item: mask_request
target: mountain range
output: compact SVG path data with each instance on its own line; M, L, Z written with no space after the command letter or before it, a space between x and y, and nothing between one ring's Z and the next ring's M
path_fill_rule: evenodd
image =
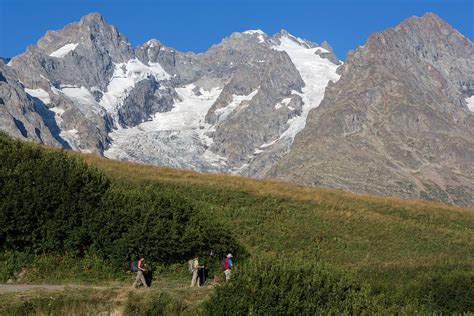
M203 172L231 173L256 178L269 178L364 193L426 199L474 207L474 44L433 13L409 18L393 28L371 35L365 44L349 54L344 62L339 60L327 42L317 44L282 31L270 36L260 30L236 32L202 53L180 52L154 39L133 48L128 39L113 26L106 23L100 14L92 13L60 30L47 32L36 44L28 47L25 52L8 60L0 59L0 129L15 137L29 139L38 143L102 155L109 158L191 169Z

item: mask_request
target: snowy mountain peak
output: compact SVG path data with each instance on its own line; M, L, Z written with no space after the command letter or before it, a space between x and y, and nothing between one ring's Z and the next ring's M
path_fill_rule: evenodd
M300 46L307 48L313 48L319 45L316 45L318 44L312 42L293 35L291 34L287 31L283 29L281 31L277 33L273 36L273 40L277 42L277 43L281 43L283 41L291 41L299 45Z
M259 41L259 43L263 43L268 37L268 35L266 33L259 29L255 30L248 30L243 32L243 34L250 35L256 37Z
M266 33L259 29L255 29L257 30L248 30L243 32L244 34L257 35L266 35Z
M313 54L319 55L320 57L328 60L336 65L341 65L342 62L337 58L328 42L324 41L321 45L319 45L308 40L297 37L289 33L285 30L281 30L281 31L273 36L271 40L273 44L272 47L277 50L299 50L301 49L310 51Z
M151 48L156 47L161 47L162 45L162 44L159 40L155 39L151 39L147 41L143 46L146 46Z

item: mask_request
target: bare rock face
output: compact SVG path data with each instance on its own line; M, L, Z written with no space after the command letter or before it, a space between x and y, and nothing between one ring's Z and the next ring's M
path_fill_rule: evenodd
M48 104L42 104L53 112L52 118L63 133L66 147L81 151L102 153L109 141L107 134L112 126L112 120L108 113L96 102L107 88L117 63L125 62L133 57L133 50L125 37L118 32L116 28L105 23L101 15L93 13L84 17L77 23L73 23L58 31L49 31L40 39L36 45L29 46L26 52L13 58L8 65L14 70L27 91L33 92L38 91L48 99ZM37 102L45 101L37 98Z
M75 85L90 88L95 87L106 91L108 82L114 71L114 64L128 61L133 55L133 50L127 39L113 26L106 24L101 14L94 13L83 17L78 23L73 23L58 31L49 31L39 40L37 44L29 47L25 53L15 57L11 61L11 66L16 69L22 82L28 87L38 86L38 81L49 80L53 86L66 85Z
M333 63L337 65L341 65L342 63L337 57L334 53L332 48L330 44L326 41L324 41L321 45L321 47L325 49L327 51L322 51L316 52L323 58L325 58L329 60Z
M319 107L310 113L306 127L296 138L288 155L280 161L268 172L267 176L312 185L318 185L371 194L395 195L410 198L430 199L466 206L474 206L474 114L466 107L466 99L474 94L472 89L474 82L474 46L470 41L433 14L428 14L422 17L412 17L394 28L372 35L364 46L351 53L340 70L342 74L339 81L327 87L324 99Z
M159 112L168 112L173 108L174 98L178 97L175 92L174 89L163 87L160 84L155 78L150 78L138 82L134 88L126 98L119 110L119 119L122 126L135 126L149 119L150 115Z
M57 146L66 144L63 139L59 136L59 129L51 118L54 114L47 109L41 102L37 103L34 99L30 97L25 93L24 88L16 78L15 73L0 60L0 125L2 130L15 137L29 139L42 144Z
M223 64L232 64L235 68L230 72L232 76L220 95L207 114L206 119L207 123L215 124L215 130L211 135L214 142L211 148L212 151L227 158L231 165L238 168L249 161L256 148L277 138L282 132L288 128L286 124L293 115L297 115L301 110L301 104L296 101L293 109L285 107L278 111L274 106L284 98L293 98L292 91L300 92L304 84L299 73L286 53L272 49L267 36L263 32L253 31L256 33L235 33L219 45L214 47L208 52L211 56L208 60L218 60ZM227 111L229 106L234 108L231 112ZM258 35L261 39L256 40L254 35ZM238 56L230 59L229 56ZM300 97L295 96L295 100Z

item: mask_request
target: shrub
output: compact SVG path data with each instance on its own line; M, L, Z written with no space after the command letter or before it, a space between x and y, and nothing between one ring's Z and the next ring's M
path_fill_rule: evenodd
M27 144L12 140L0 135L0 215L0 249L24 250L33 253L39 253L55 251L67 251L73 253L79 253L84 252L90 244L87 227L82 225L83 219L91 216L100 205L102 196L107 190L109 186L109 180L99 171L90 167L80 159L72 157L61 151L47 151L31 144Z
M238 252L240 248L227 229L208 215L196 209L181 196L159 186L121 184L112 182L101 172L89 166L82 160L63 151L49 150L34 145L13 140L0 133L0 251L17 251L33 254L64 254L81 257L91 253L109 261L116 267L129 267L126 262L140 254L144 254L149 262L166 263L183 262L196 253L204 254L213 248L216 253L223 253L230 250ZM90 263L96 263L94 256L89 256ZM12 273L6 270L5 275Z
M206 303L204 308L207 314L213 315L230 314L255 314L259 315L270 314L284 315L319 314L359 314L374 308L373 304L368 297L368 289L357 282L351 275L319 263L308 263L302 260L284 260L267 257L258 259L241 266L231 281L222 286L217 288L210 300Z
M462 271L456 271L456 270L449 273L439 273L426 277L424 280L420 281L421 285L418 289L414 291L419 300L431 311L445 314L462 313L474 313L474 272Z
M207 254L211 248L221 253L234 249L240 249L237 243L225 227L204 213L194 208L181 197L164 192L153 186L140 186L136 188L131 188L115 185L104 196L101 210L92 218L87 221L92 233L93 244L91 249L118 263L123 262L141 253L150 261L162 263L170 263L183 262L183 258L189 258L196 254Z
M14 279L16 276L14 274L19 272L21 267L25 266L32 261L33 256L25 253L8 251L4 252L0 252L0 282L6 282L10 279Z

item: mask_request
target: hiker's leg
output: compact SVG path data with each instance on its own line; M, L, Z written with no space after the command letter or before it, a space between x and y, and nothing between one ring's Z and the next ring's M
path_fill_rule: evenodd
M198 277L198 269L196 269L193 273L193 285L191 286L195 286L197 285Z
M199 286L201 287L203 286L205 281L204 274L204 268L201 268L199 271Z
M140 280L140 277L139 272L142 272L140 271L136 273L138 274L137 275L133 284L132 287L135 288L137 287Z
M191 283L191 287L194 287L196 285L196 281L198 276L198 271L197 269L193 271L193 274Z
M140 276L140 280L144 287L147 288L148 288L148 286L145 279L144 275L142 271L139 271Z

